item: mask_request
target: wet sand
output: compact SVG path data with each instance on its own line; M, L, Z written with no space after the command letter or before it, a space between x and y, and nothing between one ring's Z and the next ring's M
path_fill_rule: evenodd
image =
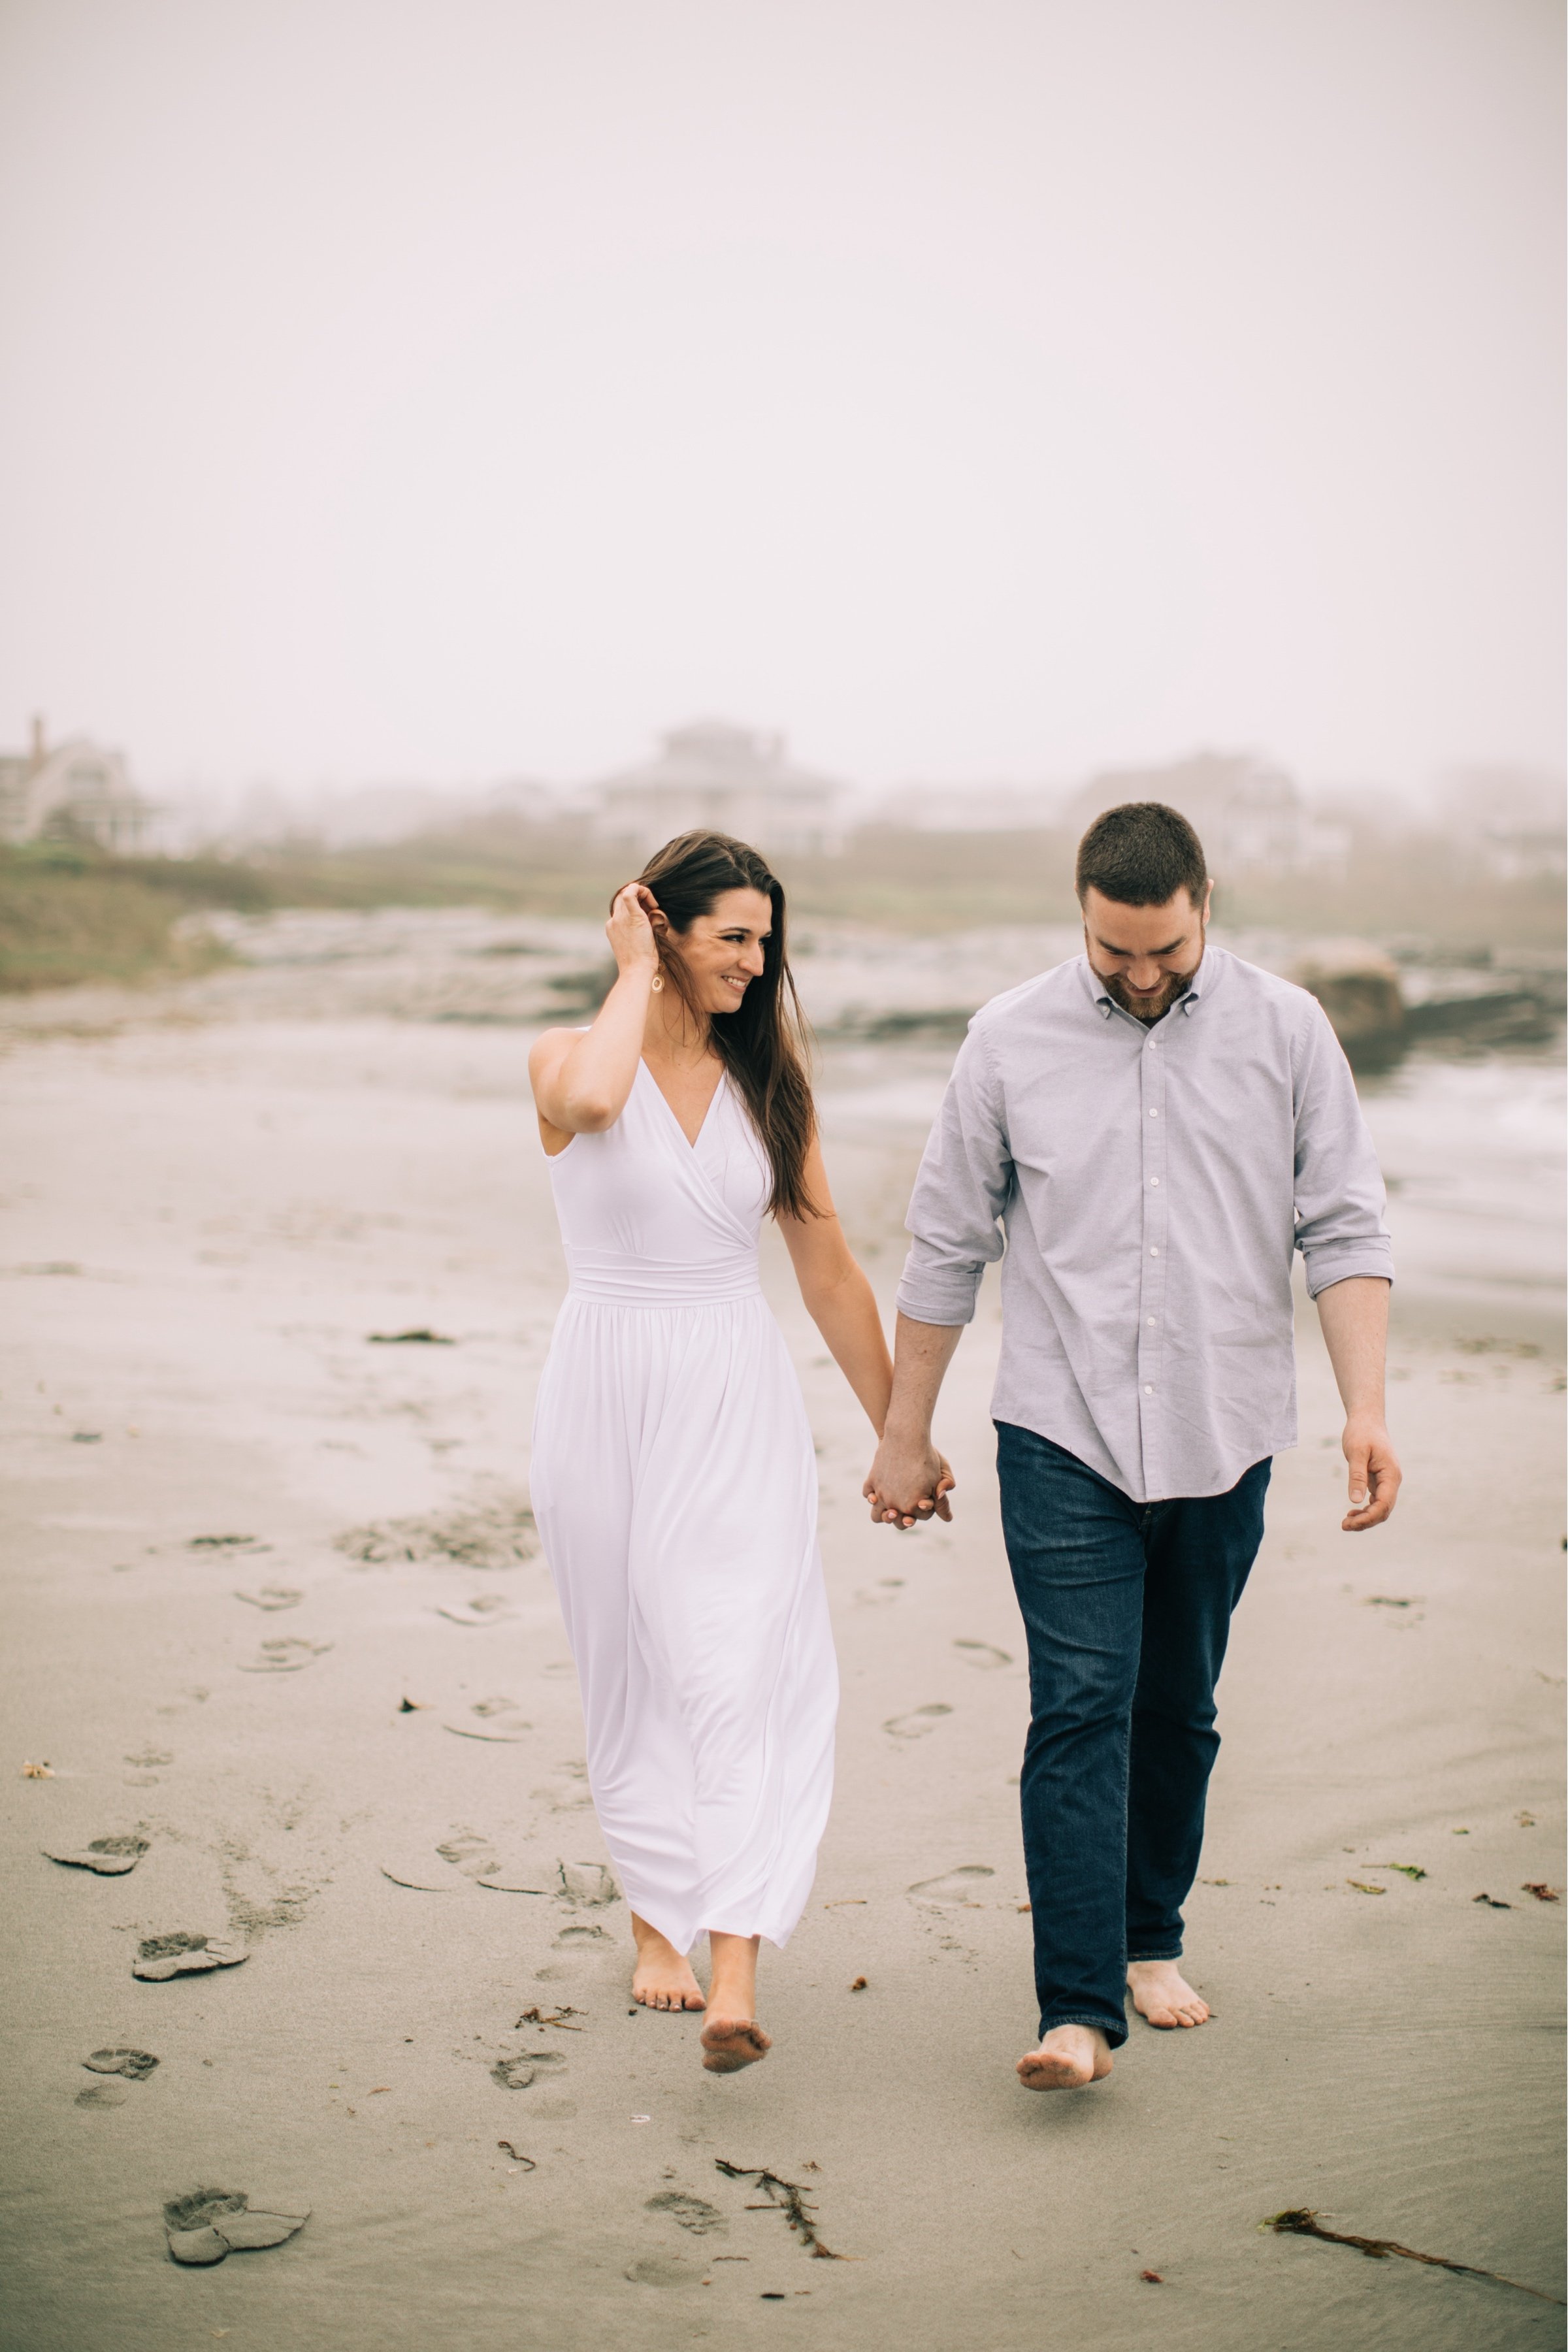
M1562 1884L1561 1364L1552 1292L1490 1228L1475 1278L1411 1146L1413 1276L1398 1291L1392 1411L1410 1483L1387 1531L1342 1538L1338 1417L1313 1317L1301 1317L1302 1444L1276 1466L1269 1528L1222 1684L1222 1751L1188 1954L1216 2021L1184 2036L1135 2027L1110 2082L1082 2096L1031 2097L1012 2077L1034 2021L1015 1789L1026 1709L1021 1641L998 1533L985 1404L997 1334L994 1287L957 1359L941 1432L961 1479L955 1526L900 1539L862 1519L866 1433L770 1249L767 1280L800 1367L822 1459L824 1551L845 1680L837 1799L810 1909L786 1955L763 1955L768 2063L731 2079L700 2071L695 2021L631 2011L625 1905L604 1901L573 1678L547 1577L524 1520L531 1399L563 1279L516 1028L332 1016L325 981L316 1009L188 992L72 1036L37 1004L0 1060L5 1136L1 1407L8 1462L4 1811L10 2152L5 2193L9 2352L166 2352L211 2345L384 2352L479 2345L921 2347L1462 2347L1561 2343L1562 2309L1491 2282L1258 2229L1286 2207L1562 2295L1559 1997L1564 1909L1524 1889ZM889 1307L908 1184L941 1052L830 1055L824 1092L830 1167L853 1236ZM188 2270L167 2258L162 2206L202 2187L311 2218L288 2242ZM231 1937L244 1963L155 1981L132 1975L141 1945L178 1935ZM831 2260L816 2259L755 2169L802 2188ZM44 1858L124 1836L148 1851L116 1876ZM116 2048L157 2057L144 2080L84 2067Z

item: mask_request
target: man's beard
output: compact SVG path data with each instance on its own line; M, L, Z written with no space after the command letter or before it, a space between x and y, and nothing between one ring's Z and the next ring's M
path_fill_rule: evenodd
M1190 989L1196 975L1195 970L1190 973L1169 976L1165 984L1157 993L1136 996L1130 991L1121 974L1102 975L1102 984L1116 1003L1136 1018L1149 1024L1157 1021Z

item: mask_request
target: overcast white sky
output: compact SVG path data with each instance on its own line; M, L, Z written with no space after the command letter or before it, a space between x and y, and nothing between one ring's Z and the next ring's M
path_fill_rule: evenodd
M655 729L705 712L786 728L802 758L857 780L1058 777L1205 743L1266 749L1313 781L1414 784L1457 761L1562 761L1561 13L1555 0L0 0L0 743L19 741L30 712L122 744L149 785L584 775L638 756Z

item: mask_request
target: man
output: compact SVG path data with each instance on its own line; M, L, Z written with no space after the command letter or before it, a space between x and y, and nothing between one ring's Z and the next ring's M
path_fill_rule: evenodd
M1272 1454L1297 1440L1290 1269L1300 1249L1343 1403L1352 1532L1386 1519L1401 1480L1383 1413L1384 1364L1392 1262L1379 1171L1345 1059L1321 1008L1307 992L1205 943L1211 887L1199 839L1181 814L1158 803L1131 803L1102 814L1080 843L1077 871L1086 954L991 1002L973 1021L921 1167L907 1223L914 1237L900 1289L894 1396L867 1488L876 1519L908 1527L945 1508L946 1471L931 1443L932 1408L987 1261L1003 1255L1003 1340L994 1402L1005 1541L1028 1640L1032 1710L1020 1790L1041 2018L1039 2044L1016 2067L1029 2089L1074 2088L1104 2077L1126 2032L1125 1995L1154 2027L1195 2027L1210 2013L1181 1972L1183 1904L1198 1868L1207 1782L1218 1745L1214 1695L1233 1612L1258 1549Z

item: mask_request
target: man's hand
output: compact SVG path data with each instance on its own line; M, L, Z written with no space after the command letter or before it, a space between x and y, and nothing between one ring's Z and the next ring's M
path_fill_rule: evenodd
M934 1448L929 1437L915 1439L886 1434L882 1439L862 1492L870 1503L873 1524L895 1525L904 1530L935 1517L948 1522L952 1516L946 1497L956 1485L947 1461Z
M1349 1511L1342 1522L1342 1531L1359 1532L1382 1523L1392 1513L1402 1481L1402 1471L1382 1417L1363 1413L1347 1418L1342 1444L1349 1470Z

